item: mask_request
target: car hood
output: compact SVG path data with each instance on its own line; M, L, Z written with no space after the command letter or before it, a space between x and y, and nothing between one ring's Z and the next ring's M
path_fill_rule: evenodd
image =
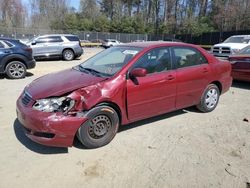
M86 73L84 73L74 69L66 69L66 70L46 75L35 80L27 86L25 90L31 95L34 100L38 99L55 96L59 96L77 89L96 84L99 82L106 80L107 78L102 77L98 77L94 75Z
M230 47L232 49L242 49L250 44L240 43L221 43L219 44L214 45L214 47Z
M240 58L238 59L243 58L250 58L250 54L235 54L228 57L233 58Z

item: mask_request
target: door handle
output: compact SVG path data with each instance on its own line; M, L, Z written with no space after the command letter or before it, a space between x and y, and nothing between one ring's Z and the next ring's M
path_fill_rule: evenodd
M175 79L174 75L168 75L166 79L169 80L174 80Z
M12 52L7 50L5 51L3 52L5 53L10 53Z
M207 68L203 68L203 71L201 72L206 73L208 72L208 69Z

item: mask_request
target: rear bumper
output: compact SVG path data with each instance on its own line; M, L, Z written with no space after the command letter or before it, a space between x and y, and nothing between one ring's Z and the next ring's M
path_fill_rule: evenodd
M79 128L87 119L86 117L77 117L64 115L61 113L47 113L38 111L32 109L32 106L24 106L20 97L17 101L17 108L16 106L17 117L19 121L22 125L24 129L26 136L35 142L45 145L49 146L64 147L72 147L74 139L76 133Z
M222 81L222 90L221 94L222 94L228 91L232 85L232 81L233 79L230 75L230 77Z
M27 69L30 69L35 68L36 64L36 62L34 58L33 59L27 62L26 61L27 67Z
M75 51L75 57L80 57L84 52L84 50L80 47L81 48L77 48Z

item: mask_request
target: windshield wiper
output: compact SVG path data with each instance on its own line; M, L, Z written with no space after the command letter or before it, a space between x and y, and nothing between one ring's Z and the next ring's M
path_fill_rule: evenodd
M79 68L80 66L80 71L84 71L85 72L90 73L97 76L104 77L110 76L110 75L103 73L91 68L86 68L80 65Z

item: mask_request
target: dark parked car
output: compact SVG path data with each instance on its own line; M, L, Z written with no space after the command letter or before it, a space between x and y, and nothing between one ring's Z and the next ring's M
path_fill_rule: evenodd
M31 46L33 50L33 56L37 59L53 58L58 57L62 58L65 60L69 61L81 56L83 54L83 50L81 46L81 43L78 37L79 36L67 34L52 34L50 35L44 35L31 39L27 44Z
M228 90L232 84L231 69L230 62L220 61L201 48L190 44L167 42L143 42L141 43L133 43L116 46L103 51L79 65L69 69L42 77L34 81L26 87L20 96L17 101L17 116L19 120L24 127L27 136L34 141L43 144L53 146L72 146L75 135L87 148L95 148L108 144L116 134L119 126L143 119L162 114L179 109L195 105L203 112L209 112L215 109L219 100L219 96Z
M13 79L17 79L25 77L27 68L28 69L30 69L35 67L36 63L32 55L32 49L18 40L5 38L0 38L0 73L6 73L9 78Z
M237 54L233 55L229 57L229 61L231 62L232 66L232 75L233 79L242 81L246 81L250 82L250 46L248 46L244 48Z

